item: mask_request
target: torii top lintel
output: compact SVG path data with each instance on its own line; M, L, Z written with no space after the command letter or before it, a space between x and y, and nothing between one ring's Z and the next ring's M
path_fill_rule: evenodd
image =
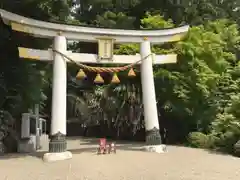
M0 13L1 17L6 24L11 25L13 30L28 33L38 37L51 38L57 36L61 32L63 36L70 40L79 40L85 42L96 42L97 38L106 37L114 38L116 43L141 43L146 36L150 42L155 44L158 43L179 41L188 31L189 27L188 25L180 27L170 29L156 30L129 30L115 29L97 28L77 26L61 24L46 22L24 17L4 10L0 8Z

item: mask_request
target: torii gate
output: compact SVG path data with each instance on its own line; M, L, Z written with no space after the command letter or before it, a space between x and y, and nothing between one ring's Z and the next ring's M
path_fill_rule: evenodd
M151 54L150 43L155 44L178 41L188 32L189 26L184 26L172 29L156 30L124 30L116 29L94 28L68 25L58 24L35 20L14 14L1 9L0 8L0 13L4 23L10 25L13 30L30 34L34 36L53 39L53 44L54 50L42 50L19 47L19 55L21 58L41 60L44 61L53 61L53 77L51 131L49 146L49 152L44 155L43 159L47 161L52 161L68 159L72 157L71 152L67 151L66 134L66 94L67 84L66 80L67 68L66 63L70 62L63 56L55 51L59 51L74 60L83 63L123 64L128 64L133 63L141 59L145 58L145 60L141 62L141 73L143 100L144 114L146 134L146 145L145 149L149 151L163 152L165 147L161 143L161 138L159 132L159 126L154 83L153 70L152 63L157 64L176 63L177 59L177 55L173 54L165 55L160 55L148 56ZM99 42L99 54L73 53L67 50L67 40L77 40L87 42ZM113 40L117 43L140 43L140 55L113 55ZM105 54L101 53L105 50Z

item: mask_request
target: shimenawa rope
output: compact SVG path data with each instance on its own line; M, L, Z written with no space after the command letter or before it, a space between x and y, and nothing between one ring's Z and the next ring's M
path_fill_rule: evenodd
M78 66L84 70L88 70L87 71L99 73L101 72L118 73L116 72L124 71L130 68L131 68L140 62L147 59L150 56L154 54L152 53L137 61L131 64L125 66L119 67L97 67L85 65L81 63L74 61L73 59L69 57L65 54L59 51L58 50L52 49L52 51L59 54L70 61L74 63Z

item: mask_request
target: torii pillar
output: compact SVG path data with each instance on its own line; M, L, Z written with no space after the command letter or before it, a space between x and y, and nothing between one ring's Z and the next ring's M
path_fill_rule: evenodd
M43 160L48 161L63 160L72 158L72 153L69 151L67 151L66 132L67 119L66 112L67 106L66 108L67 82L67 63L65 58L59 54L53 52L53 77L52 100L52 109L51 126L51 130L49 146L49 153L44 154ZM65 54L67 51L67 44L66 37L58 35L54 39L53 45L54 49Z
M148 38L144 38L144 41L141 43L140 48L140 53L142 57L142 58L146 57L148 56L149 57L141 62L141 72L142 94L143 99L144 115L145 126L146 136L146 145L147 143L146 149L147 151L164 152L165 148L166 147L162 145L161 138L159 128L158 114L157 107L157 102L156 100L155 89L153 71L153 61L152 57L147 55L151 54L151 46L149 40L148 42Z

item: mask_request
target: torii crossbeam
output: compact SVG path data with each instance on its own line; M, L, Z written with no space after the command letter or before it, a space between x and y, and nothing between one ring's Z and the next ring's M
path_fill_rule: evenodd
M97 54L79 53L72 53L71 51L67 51L66 54L69 58L73 59L76 62L86 63L113 64L131 64L136 62L140 60L141 59L141 55L140 54L132 55L114 55L111 61L107 60L99 60L99 58ZM54 53L51 49L49 50L30 49L28 48L19 47L19 57L31 60L52 61ZM177 61L177 55L175 54L170 54L166 55L153 55L153 64L163 64L176 63ZM65 61L69 62L68 60Z

